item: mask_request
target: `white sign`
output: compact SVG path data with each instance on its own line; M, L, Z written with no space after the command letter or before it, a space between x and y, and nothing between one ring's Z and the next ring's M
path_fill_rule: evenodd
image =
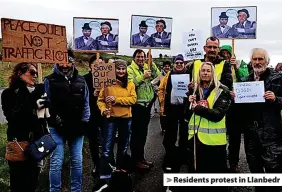
M184 33L183 38L183 45L184 55L187 60L199 59L203 59L204 58L203 47L204 46L203 43L202 33L201 32L196 30L197 31L192 30L192 31Z
M262 81L256 81L254 82L246 82L234 83L235 101L235 103L252 103L261 102L265 102L264 95L265 92L264 87L264 82Z
M184 97L188 96L186 94L188 91L188 86L190 79L189 74L180 74L176 75L171 75L172 88L175 95L176 96Z

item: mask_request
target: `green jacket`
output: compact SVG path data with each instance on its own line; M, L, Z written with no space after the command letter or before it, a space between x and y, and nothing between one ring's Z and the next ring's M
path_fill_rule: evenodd
M148 70L148 65L146 62L143 67L143 71L140 70L138 65L133 61L132 61L131 65L127 67L128 79L128 80L133 82L135 84L137 97L137 103L149 103L154 97L154 89L152 84L150 82L158 76L159 76L160 72L155 63L152 63L151 68L151 70L152 74L150 78L144 79L143 74L144 76L144 72Z
M242 59L241 62L239 69L238 67L238 70L236 70L236 75L237 79L242 79L240 78L247 77L249 74L249 72L248 68L247 63L245 63Z

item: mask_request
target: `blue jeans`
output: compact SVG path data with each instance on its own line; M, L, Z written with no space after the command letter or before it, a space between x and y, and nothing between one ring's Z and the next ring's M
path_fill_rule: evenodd
M53 153L51 154L50 159L50 170L49 174L50 186L50 192L61 192L61 175L62 167L64 160L64 146L65 142L64 138L60 135L59 135L55 129L50 127L50 133L57 145L57 146ZM71 192L81 192L82 190L82 151L84 137L83 136L79 136L70 142L69 140L68 143L70 151L70 167L71 183L70 181L71 188Z
M108 163L112 164L113 154L114 142L117 129L118 131L118 143L117 154L116 165L117 169L125 167L124 162L126 157L129 144L130 137L131 131L131 118L124 118L112 117L110 118L105 120L105 121L102 133L103 133L103 153L102 158L100 162L100 178L102 179L106 179L111 177L112 169Z

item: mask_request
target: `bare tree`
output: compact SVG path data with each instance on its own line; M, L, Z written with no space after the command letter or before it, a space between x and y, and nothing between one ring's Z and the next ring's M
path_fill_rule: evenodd
M72 49L73 47L73 37L71 35L67 37L67 47L68 49Z

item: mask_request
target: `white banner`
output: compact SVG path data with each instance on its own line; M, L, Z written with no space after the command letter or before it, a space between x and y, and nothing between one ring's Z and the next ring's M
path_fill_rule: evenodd
M193 30L189 32L185 32L183 35L183 48L185 59L189 60L198 59L202 59L204 58L203 47L204 46L203 42L204 42L203 40L201 31Z
M265 102L264 95L265 92L264 87L264 82L262 81L255 81L253 82L245 82L235 83L233 84L234 88L235 98L235 103L250 103L261 102Z
M163 185L166 186L282 186L282 174L275 173L273 174L197 174L193 173L195 174L164 174L163 177Z

